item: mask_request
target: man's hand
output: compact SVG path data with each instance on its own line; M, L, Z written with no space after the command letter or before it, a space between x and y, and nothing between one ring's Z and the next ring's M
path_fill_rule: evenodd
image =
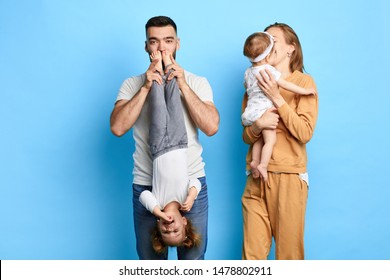
M168 77L168 78L166 79L171 80L175 77L176 77L177 83L180 89L182 90L182 87L187 85L185 78L184 70L175 60L172 54L169 54L170 58L172 62L165 70L165 73L168 73L171 69L172 71Z
M157 67L157 65L159 61L157 59L152 61L147 71L146 72L146 79L144 85L144 87L148 90L150 90L151 87L154 80L155 81L159 84L161 85L162 83L162 77L161 77L163 74L161 68Z

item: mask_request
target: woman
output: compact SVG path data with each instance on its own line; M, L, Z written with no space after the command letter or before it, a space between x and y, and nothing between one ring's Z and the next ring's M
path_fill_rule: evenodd
M273 103L276 109L267 111L263 116L250 126L244 127L243 138L246 143L251 145L246 158L247 170L250 170L251 155L252 145L260 138L262 129L277 129L277 139L268 168L268 180L265 184L258 174L250 174L247 178L245 190L242 197L244 228L243 259L267 259L272 243L272 237L274 237L276 246L276 259L304 259L304 225L308 187L306 144L313 135L318 113L318 95L298 95L278 87L276 82L270 73L261 72L258 79L260 87ZM274 44L275 68L281 72L281 77L299 86L306 88L316 88L314 81L309 75L303 73L304 68L302 50L298 37L292 28L285 24L277 23L269 26L264 30L274 37ZM247 105L247 95L244 95L243 108Z

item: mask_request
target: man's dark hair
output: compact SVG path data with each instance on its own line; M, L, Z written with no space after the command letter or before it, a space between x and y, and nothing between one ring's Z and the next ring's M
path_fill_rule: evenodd
M177 34L177 27L174 21L170 18L166 16L155 16L157 17L153 17L148 20L145 26L145 30L147 33L148 28L153 27L162 27L171 25L174 29Z

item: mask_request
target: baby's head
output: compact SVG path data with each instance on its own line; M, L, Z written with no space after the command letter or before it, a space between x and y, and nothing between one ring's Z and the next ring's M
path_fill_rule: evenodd
M258 32L251 34L246 40L244 46L243 54L251 60L251 62L258 62L264 59L270 54L273 47L273 39L271 35L265 32Z
M173 247L182 246L187 248L191 248L200 244L201 239L199 234L197 233L190 220L180 215L172 216L172 221L166 221L159 219L155 228L152 234L152 244L154 249L157 253L161 253L165 251L168 246L175 246Z

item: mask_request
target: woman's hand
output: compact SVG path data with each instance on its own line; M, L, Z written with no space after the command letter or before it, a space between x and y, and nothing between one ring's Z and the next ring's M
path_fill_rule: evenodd
M265 71L260 71L260 75L256 75L257 81L258 79L258 84L261 89L268 98L272 101L276 108L278 108L284 104L285 102L284 98L282 97L280 93L278 84L271 73L268 69L265 69Z
M276 129L277 126L279 121L279 116L277 112L277 109L273 108L270 108L258 119L253 123L251 127L253 132L257 135L260 135L261 131L265 129Z

